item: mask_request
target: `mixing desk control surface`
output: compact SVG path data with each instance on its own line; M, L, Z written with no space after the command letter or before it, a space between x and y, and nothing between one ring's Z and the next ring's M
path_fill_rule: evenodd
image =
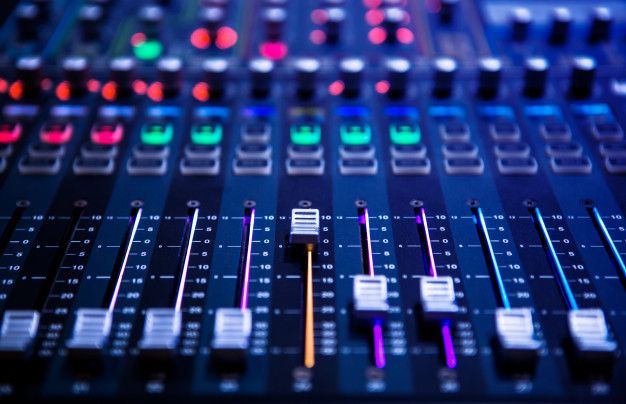
M3 3L0 46L0 396L4 400L126 400L415 401L626 401L626 218L626 5L623 1L375 0L140 0L29 0Z

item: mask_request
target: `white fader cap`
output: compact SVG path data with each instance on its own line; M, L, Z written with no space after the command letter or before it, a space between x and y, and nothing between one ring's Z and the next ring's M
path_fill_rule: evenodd
M289 240L291 244L319 244L319 209L292 209L291 220L291 224Z

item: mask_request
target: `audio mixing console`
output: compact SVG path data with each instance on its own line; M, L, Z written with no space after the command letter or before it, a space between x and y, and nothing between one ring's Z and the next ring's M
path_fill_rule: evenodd
M626 401L626 138L626 2L619 0L290 0L2 0L0 34L0 401L136 400L325 401Z

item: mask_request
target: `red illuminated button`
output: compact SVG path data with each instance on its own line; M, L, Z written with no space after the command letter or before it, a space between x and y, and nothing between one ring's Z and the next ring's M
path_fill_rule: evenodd
M15 143L21 137L22 129L21 125L18 123L0 123L0 144L6 144Z
M54 122L52 123L48 123L43 126L40 133L40 138L42 142L56 144L63 144L67 143L71 139L73 131L73 127L70 123L58 122Z
M121 141L123 134L123 128L121 124L113 123L96 123L92 128L90 135L91 140L94 144L109 145L117 144Z

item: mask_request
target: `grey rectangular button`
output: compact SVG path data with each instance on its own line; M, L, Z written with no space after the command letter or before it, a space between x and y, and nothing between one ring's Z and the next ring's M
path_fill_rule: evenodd
M626 157L609 157L605 159L605 166L608 172L612 174L626 174Z
M61 162L59 158L30 157L25 157L20 160L18 164L18 169L21 174L30 175L53 175L58 173L61 167Z
M250 158L263 159L267 159L271 157L272 149L270 145L258 143L245 143L237 145L236 150L237 157L243 159Z
M162 159L166 158L169 154L170 150L169 146L159 145L151 145L140 143L133 148L133 155L138 158L145 158Z
M269 124L262 122L251 122L243 125L241 134L242 140L246 142L263 143L268 143L270 139L271 131L271 127Z
M339 164L339 170L342 175L375 175L377 172L378 164L376 159L340 159Z
M234 159L233 164L233 172L237 175L247 175L266 176L271 175L272 167L272 159Z
M506 158L498 159L497 163L499 172L504 175L535 175L538 171L538 164L535 158L531 157L525 158Z
M546 145L546 154L550 157L578 157L582 155L583 149L581 145L577 143L573 142L556 142Z
M530 155L531 149L529 145L525 143L519 142L513 142L509 143L504 143L498 144L494 146L494 154L499 158L520 157L518 158L529 157Z
M483 174L484 170L484 161L480 158L450 158L444 160L444 166L447 174L454 175L479 175Z
M616 122L611 122L602 121L598 122L594 122L591 127L592 134L596 140L601 141L619 141L623 139L623 132L621 126Z
M367 159L373 158L375 154L375 146L369 145L339 145L339 151L340 157L346 159L354 158Z
M429 158L401 158L399 159L392 159L391 164L393 173L396 175L428 175L431 171L431 164Z
M201 175L214 176L219 174L220 168L219 160L215 159L195 158L192 159L188 158L183 158L180 163L180 170L183 175Z
M74 174L79 175L111 175L114 171L114 164L113 160L109 158L83 157L77 157L74 161L73 166L73 170Z
M470 133L468 125L464 123L460 122L450 122L439 125L439 131L440 135L444 141L469 141L470 137Z
M41 142L37 142L29 145L28 152L31 157L52 158L59 158L65 155L65 146L60 144L56 144Z
M221 147L214 145L203 145L189 144L185 146L184 151L185 156L189 158L219 158L221 154Z
M499 122L495 122L489 125L489 130L492 138L496 141L505 141L509 142L514 141L519 141L520 137L520 131L519 127L516 123L508 121L501 121Z
M626 157L626 142L602 142L599 147L600 154L604 157Z
M323 159L304 159L290 158L286 160L286 170L289 175L299 176L300 175L315 175L319 176L324 174L325 163Z
M317 159L323 157L323 147L320 145L300 145L290 144L287 148L287 153L290 158L302 158Z
M571 132L569 127L567 124L560 122L547 122L540 125L540 132L545 141L569 141L571 138Z
M127 170L130 175L164 175L167 170L167 160L160 158L139 158L133 157L128 160L127 166Z
M592 169L592 164L589 158L582 156L580 157L557 157L550 160L552 169L555 173L560 174L587 174L591 173Z
M415 145L394 145L390 146L390 151L392 158L424 158L427 152L427 148L421 144L417 144Z
M474 144L470 142L451 142L442 146L442 152L445 158L473 158L477 157L478 153L478 147Z
M91 143L87 143L81 147L81 156L88 158L113 158L117 156L118 151L118 147L114 145L106 145Z

